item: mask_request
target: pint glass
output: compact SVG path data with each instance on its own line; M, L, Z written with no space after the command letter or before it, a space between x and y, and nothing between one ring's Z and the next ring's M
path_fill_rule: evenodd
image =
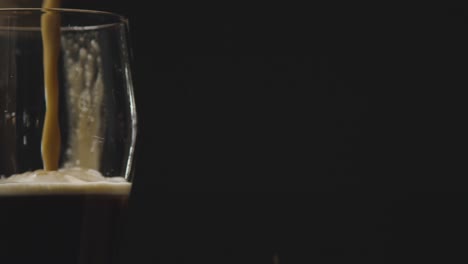
M0 9L0 263L11 264L19 263L104 264L117 262L133 175L133 158L136 135L136 115L131 76L127 21L124 17L111 13L81 10L53 9ZM45 169L46 156L50 149L57 150L57 155L48 157L58 165ZM55 38L47 38L47 20L49 26L56 29ZM49 80L54 80L58 86L52 90ZM48 125L57 133L49 134Z

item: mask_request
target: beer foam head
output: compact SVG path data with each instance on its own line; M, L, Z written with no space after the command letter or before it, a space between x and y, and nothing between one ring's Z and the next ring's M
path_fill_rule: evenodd
M60 169L56 171L48 171L40 170L13 175L7 178L0 179L0 195L33 195L74 194L124 195L128 195L132 185L122 177L104 177L102 174L95 170L79 168L68 168L66 169Z

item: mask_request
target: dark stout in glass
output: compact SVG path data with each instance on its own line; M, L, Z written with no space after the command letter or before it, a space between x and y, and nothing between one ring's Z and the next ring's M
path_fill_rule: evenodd
M30 183L5 183L5 179L0 181L0 263L11 264L33 263L39 259L41 263L54 264L110 264L118 263L119 251L127 218L128 200L130 187L129 183L94 182L82 183Z
M0 263L33 263L34 259L47 260L47 264L64 263L108 264L117 262L120 239L125 222L128 199L127 195L75 195L10 196L0 197L0 207L1 211L0 224L3 230L0 236Z

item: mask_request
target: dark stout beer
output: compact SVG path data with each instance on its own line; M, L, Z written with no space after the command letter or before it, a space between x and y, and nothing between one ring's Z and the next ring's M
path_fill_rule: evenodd
M30 173L26 176L0 180L0 263L14 264L19 263L32 263L36 260L49 264L104 264L117 263L118 253L126 220L130 184L125 182L122 178L95 178L84 171L82 179L74 177L64 171L60 171L61 177L65 178L67 182L62 179L54 180L50 172Z

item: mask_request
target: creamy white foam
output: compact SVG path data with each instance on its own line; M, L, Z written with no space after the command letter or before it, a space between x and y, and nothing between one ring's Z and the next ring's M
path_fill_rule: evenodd
M26 172L21 174L13 175L7 178L0 179L0 195L46 195L69 194L91 194L114 195L128 195L131 188L131 183L127 182L123 177L105 177L96 170L77 168L69 168L56 171L49 171L39 170L32 172Z

